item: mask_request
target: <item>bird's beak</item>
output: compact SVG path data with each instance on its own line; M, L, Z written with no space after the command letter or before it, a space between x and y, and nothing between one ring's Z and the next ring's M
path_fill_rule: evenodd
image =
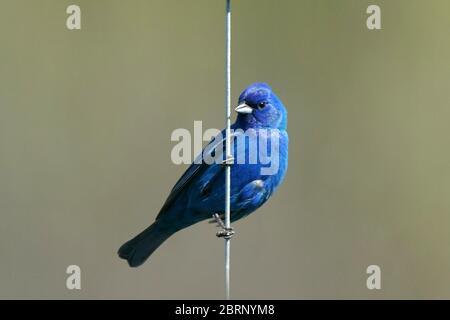
M242 114L248 114L252 113L253 109L251 107L244 103L238 105L235 109L236 112Z

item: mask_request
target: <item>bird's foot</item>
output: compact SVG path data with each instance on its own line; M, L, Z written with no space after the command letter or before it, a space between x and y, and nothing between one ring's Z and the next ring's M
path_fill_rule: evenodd
M221 166L222 165L224 167L230 166L234 164L234 157L231 156L227 158L222 162Z
M229 227L231 228L225 228L221 230L219 230L216 234L217 237L221 238L230 239L234 236L235 232L233 228Z
M232 227L228 228L225 225L222 219L218 214L214 214L213 216L214 220L213 221L217 222L218 226L223 230L219 230L216 234L216 236L220 238L224 238L228 240L232 238L235 233L234 229Z

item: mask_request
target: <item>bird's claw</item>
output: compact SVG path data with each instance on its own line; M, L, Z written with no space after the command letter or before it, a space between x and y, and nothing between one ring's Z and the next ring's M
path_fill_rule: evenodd
M228 240L232 238L235 233L234 229L232 227L228 228L225 225L220 215L216 214L213 215L214 220L213 221L217 222L218 226L223 230L219 230L216 234L216 236L220 238L224 238Z
M221 230L219 230L216 234L216 236L220 238L231 239L235 233L234 229L230 227L231 228L225 228Z
M224 167L233 165L234 161L234 157L231 156L231 157L226 158L222 163L221 165L224 166Z

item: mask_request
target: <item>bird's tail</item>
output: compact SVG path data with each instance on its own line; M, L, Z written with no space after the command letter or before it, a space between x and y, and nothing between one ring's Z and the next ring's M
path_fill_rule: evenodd
M121 246L118 252L119 257L126 260L130 267L137 267L144 263L155 250L166 240L172 235L175 231L168 228L157 220L150 226L138 235Z

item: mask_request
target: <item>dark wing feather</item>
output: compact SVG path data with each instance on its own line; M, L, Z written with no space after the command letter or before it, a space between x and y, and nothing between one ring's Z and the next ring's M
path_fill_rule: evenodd
M195 178L200 172L204 171L206 165L204 163L200 164L193 163L181 177L178 181L173 188L156 218L157 219L167 210L181 192L181 191L185 189L187 185L189 185L193 178Z
M199 161L195 161L186 171L177 182L171 191L168 197L156 218L157 219L170 207L182 191L186 189L196 177L200 176L210 165L203 161L200 163L196 163ZM216 151L217 146L223 145L222 151L222 155L225 151L225 139L222 140L213 144L211 144L217 140L213 139L203 151L200 157L207 152L210 154ZM231 135L233 140L237 135L243 134L239 131ZM202 187L204 189L208 188L208 184ZM222 136L224 136L224 132L222 132ZM214 156L222 156L217 154ZM209 180L212 181L213 179Z

